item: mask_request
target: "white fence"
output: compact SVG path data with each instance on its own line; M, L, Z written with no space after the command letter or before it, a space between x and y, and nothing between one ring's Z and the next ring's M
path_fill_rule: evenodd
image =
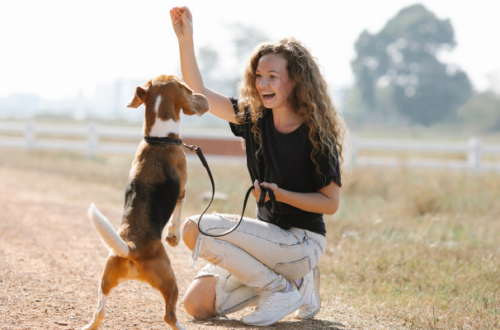
M359 139L355 137L351 137L351 144L353 159L353 164L357 166L371 166L414 167L441 168L468 169L475 171L500 171L500 162L493 160L484 160L484 155L500 155L500 145L486 144L482 143L480 139L472 137L466 142L425 141L427 142L406 140L379 140ZM396 151L405 152L426 152L434 154L438 153L443 154L461 154L466 155L466 160L455 160L418 158L358 157L359 151L364 149L369 150Z
M405 140L382 140L364 139L351 136L352 161L355 166L418 167L468 169L476 171L491 170L500 171L500 162L492 160L488 161L483 159L485 155L500 155L500 145L483 144L478 138L471 138L466 142L452 142L432 141L428 142ZM111 153L134 154L142 135L141 129L137 126L129 127L99 126L95 122L85 126L81 125L45 124L28 121L23 123L17 122L0 122L0 147L6 147L23 148L27 150L50 150L86 152L87 156L91 158L98 153ZM369 157L359 155L364 150L429 153L436 154L460 154L467 155L461 160L452 160L427 158L379 157ZM200 138L205 137L218 140L238 140L227 129L226 133L214 131L190 130L183 132L183 138ZM136 140L136 143L121 143L116 141L121 139ZM113 142L105 142L101 140L113 140Z
M93 158L97 153L108 153L133 154L137 151L138 144L143 137L142 130L139 126L126 127L102 126L92 123L86 125L69 125L55 124L35 123L30 120L24 123L14 122L0 122L0 147L8 147L23 148L29 151L34 150L43 150L76 151L85 152L89 158ZM208 133L211 139L220 140L240 140L229 132L225 134L214 131L209 131ZM184 133L182 137L201 137L204 132L193 131L188 133ZM128 140L128 143L119 142L119 140ZM103 140L111 140L114 142L104 142ZM129 140L135 140L133 144ZM6 137L6 133L11 135Z

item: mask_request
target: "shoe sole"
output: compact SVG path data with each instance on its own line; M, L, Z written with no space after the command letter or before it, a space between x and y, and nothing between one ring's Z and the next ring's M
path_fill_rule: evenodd
M317 266L313 269L314 285L314 290L316 301L320 302L319 303L319 307L311 314L306 317L302 318L297 316L294 316L295 319L301 319L305 320L310 319L317 315L319 312L321 308L321 304L319 291L320 281L320 276L319 267Z
M277 319L269 320L265 322L255 322L257 323L247 322L241 320L241 322L248 325L259 326L267 326L276 323L290 314L301 307L305 302L301 297L298 301L283 312L283 316Z

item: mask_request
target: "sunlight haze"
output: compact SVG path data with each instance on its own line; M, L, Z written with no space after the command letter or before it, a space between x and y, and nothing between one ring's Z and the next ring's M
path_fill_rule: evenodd
M15 93L38 94L41 98L59 99L75 97L81 90L85 96L94 95L97 84L110 83L118 78L147 79L163 73L179 73L179 58L177 42L171 26L169 11L172 6L187 5L193 12L196 49L207 44L218 50L225 62L232 63L234 55L225 47L231 43L230 24L237 22L258 28L273 41L290 35L304 42L318 58L332 87L352 86L354 79L349 62L354 58L354 43L361 32L366 29L373 33L378 31L403 7L419 2L403 0L359 1L312 1L302 2L278 1L209 1L187 0L182 2L172 1L54 1L17 1L3 2L0 6L0 25L3 50L0 63L0 98ZM451 62L455 63L467 72L477 90L489 89L488 73L500 72L499 53L492 44L498 39L500 24L498 17L499 2L480 0L471 3L443 0L419 1L441 19L450 18L453 25L458 46L448 57Z

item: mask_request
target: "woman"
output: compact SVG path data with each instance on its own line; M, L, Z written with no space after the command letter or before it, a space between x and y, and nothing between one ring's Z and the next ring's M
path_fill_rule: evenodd
M318 262L326 247L324 214L333 214L337 211L340 195L340 167L343 153L341 142L345 139L347 130L343 120L337 113L327 93L327 86L313 57L303 45L294 39L285 39L273 44L263 44L252 54L240 86L240 99L229 98L205 87L196 60L194 50L192 16L187 7L174 7L170 12L174 29L179 43L182 75L185 81L195 92L204 94L210 102L210 112L220 118L228 121L234 134L245 139L248 171L254 184L253 196L258 200L261 193L259 183L273 191L277 201L271 201L267 193L264 206L257 208L257 220L244 218L239 228L231 234L218 238L207 237L199 233L197 226L198 216L188 217L183 227L183 241L193 252L193 261L200 257L210 262L198 274L185 293L184 304L186 311L198 320L231 313L256 303L256 310L240 320L245 324L261 326L273 324L294 311L296 318L309 319L320 311ZM202 225L206 232L220 233L233 226L236 219L215 213L203 217Z

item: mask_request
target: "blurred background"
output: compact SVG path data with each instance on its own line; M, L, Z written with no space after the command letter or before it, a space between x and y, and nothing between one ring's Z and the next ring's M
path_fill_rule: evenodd
M294 4L286 1L254 1L250 4L238 1L219 1L213 2L188 0L183 3L191 8L194 16L195 45L199 62L206 85L228 95L237 96L236 86L249 53L258 43L293 36L306 44L321 64L339 109L343 111L352 129L371 127L420 127L459 130L463 134L491 133L500 130L500 67L495 42L500 26L497 15L500 5L494 1L478 0L473 5L444 0L414 2L405 0L357 1L311 1ZM169 9L178 3L171 1L110 1L26 1L4 2L0 5L3 50L0 63L0 116L4 118L49 117L81 120L96 119L137 122L142 120L142 111L124 108L135 87L160 74L180 74L177 42L171 26ZM226 125L211 116L205 116L192 124Z
M64 316L83 326L94 309L84 297L94 292L106 254L84 214L91 200L96 203L118 228L128 172L142 134L143 107L132 109L124 107L137 86L160 74L180 74L178 47L169 16L171 6L188 5L193 13L197 57L206 86L229 96L237 96L237 84L250 51L259 43L293 36L307 45L320 62L338 111L342 112L351 131L353 175L351 183L343 185L340 209L334 216L325 216L328 246L320 262L322 310L316 319L331 323L287 323L287 328L341 329L348 325L361 329L497 329L500 322L500 203L500 68L498 42L500 2L488 0L470 2L445 0L420 1L394 0L362 1L194 1L21 1L0 2L0 238L0 314L25 319L17 325L49 323ZM240 214L244 193L250 184L240 140L233 137L226 123L208 114L200 118L183 117L182 135L186 142L201 145L211 166L219 196L210 210ZM205 207L209 181L197 158L188 157L189 177L184 215L197 214ZM189 252L183 247L168 252L175 264L182 294L196 270L187 267ZM55 273L67 290L66 296L45 296ZM111 303L111 310L121 310L137 296L121 292L127 297ZM150 330L149 318L134 310L131 318ZM120 329L128 324L114 312L108 321ZM62 263L67 250L76 262ZM156 305L154 312L161 328L161 311ZM60 240L68 232L79 240ZM72 283L72 271L82 276ZM251 206L245 215L255 217ZM63 299L74 307L65 309Z

